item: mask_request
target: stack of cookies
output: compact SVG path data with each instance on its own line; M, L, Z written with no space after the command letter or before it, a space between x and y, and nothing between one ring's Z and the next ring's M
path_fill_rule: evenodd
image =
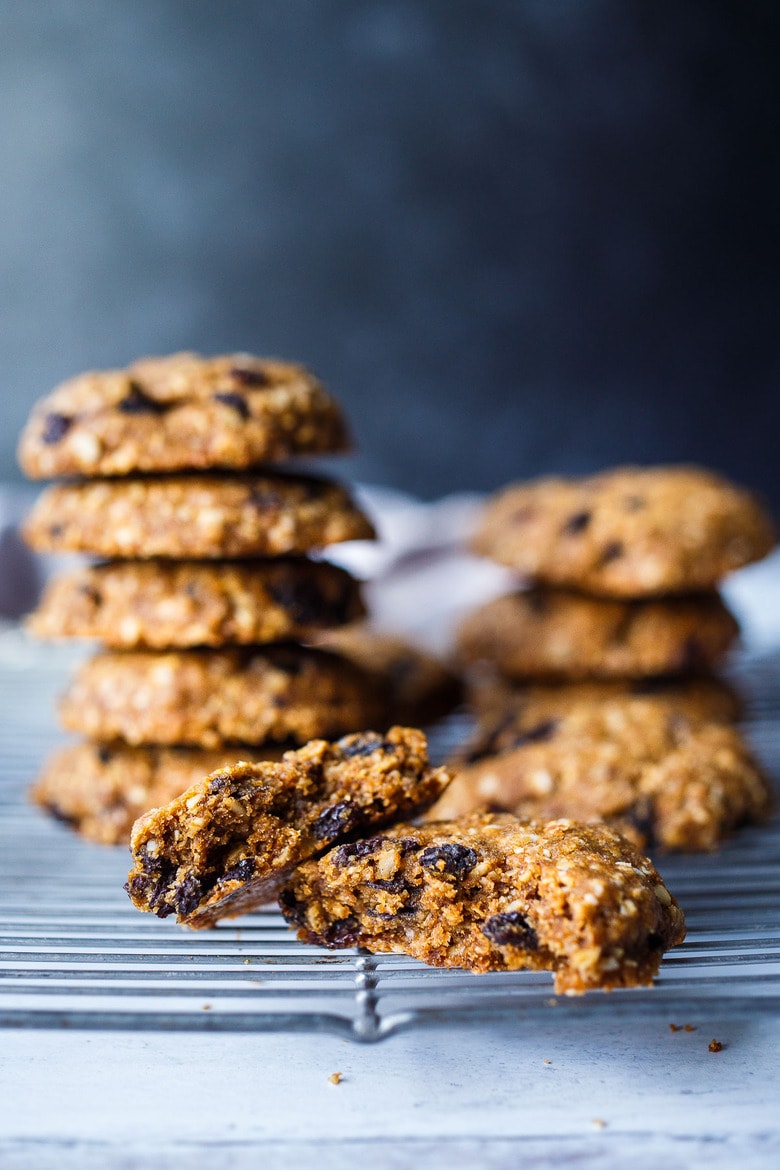
M170 799L225 761L270 759L285 745L387 724L381 679L338 653L306 644L365 614L358 583L345 571L311 556L330 543L374 537L373 527L342 485L268 466L296 456L341 452L350 444L341 411L319 382L300 366L241 354L209 358L183 353L139 361L123 370L88 373L64 383L35 408L20 443L20 464L31 478L70 477L43 493L25 524L24 535L34 549L49 553L80 552L100 560L54 579L29 625L41 637L98 639L106 648L79 669L61 703L61 723L86 739L52 757L34 790L34 799L87 836L105 842L124 842L137 815Z
M737 825L761 819L769 809L769 787L733 724L739 709L736 696L714 673L738 634L737 624L716 590L727 573L766 555L776 541L771 520L750 494L709 472L691 467L622 468L583 480L548 479L507 488L489 503L473 543L474 550L516 570L526 587L481 607L464 621L457 636L460 658L483 675L476 691L478 733L459 759L462 769L435 812L448 817L487 807L529 817L563 816L585 821L606 820L642 844L677 849L712 849Z

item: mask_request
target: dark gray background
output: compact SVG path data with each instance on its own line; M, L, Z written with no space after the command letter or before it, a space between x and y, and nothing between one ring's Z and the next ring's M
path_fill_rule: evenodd
M581 471L622 460L697 460L713 463L780 500L778 360L778 115L780 111L780 4L747 0L517 0L335 0L57 0L1 0L0 68L2 305L0 478L14 477L14 438L34 398L81 368L124 363L140 353L241 348L296 358L311 364L348 406L361 448L343 473L432 495L554 470Z

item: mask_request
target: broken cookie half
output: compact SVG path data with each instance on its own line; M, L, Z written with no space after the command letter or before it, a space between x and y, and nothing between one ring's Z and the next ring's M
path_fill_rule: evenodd
M333 948L361 946L372 952L405 953L433 965L482 972L493 970L553 970L556 992L569 994L651 984L665 950L684 940L684 915L651 862L609 828L564 820L524 823L510 815L481 815L423 826L402 825L372 838L345 843L298 867L279 896L286 920L298 927L300 940Z
M167 805L144 814L133 827L131 846L134 863L125 888L136 907L163 917L176 913L178 921L194 928L213 926L221 917L234 917L270 901L295 867L339 842L346 842L422 812L434 802L451 778L447 769L429 767L426 737L416 729L394 727L385 735L369 732L346 736L334 744L315 739L299 750L287 752L279 762L239 763L210 774Z

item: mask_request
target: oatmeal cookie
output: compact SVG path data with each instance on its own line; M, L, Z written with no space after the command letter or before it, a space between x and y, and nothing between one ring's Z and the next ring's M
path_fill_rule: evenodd
M462 683L446 666L430 653L398 636L372 629L369 625L361 624L325 632L317 637L317 644L344 655L366 671L376 675L387 692L394 721L403 724L424 725L434 722L450 712L462 699Z
M110 558L214 558L278 556L301 553L343 541L375 538L372 525L342 486L322 478L265 473L256 475L162 476L156 478L106 479L52 486L42 493L22 528L28 544L39 552L77 551Z
M300 866L279 895L282 910L302 941L335 948L359 945L373 952L405 953L435 966L464 968L476 972L525 969L554 971L556 992L571 994L651 983L666 949L683 941L684 915L650 861L606 827L578 825L567 820L525 824L508 815L474 817L420 827L401 825L384 834L338 846L319 859Z
M458 632L458 650L462 662L488 662L501 674L513 679L552 678L572 680L592 678L625 678L705 672L719 665L738 634L738 624L716 593L642 601L625 601L591 597L568 590L532 589L497 598L467 615Z
M99 741L120 739L130 744L186 745L215 749L226 743L259 744L292 740L300 744L316 736L338 735L366 727L389 724L383 718L385 703L375 679L336 654L290 644L276 644L265 647L217 650L143 651L108 652L96 655L78 670L60 703L63 727Z
M427 808L450 779L446 769L430 769L425 738L418 730L394 727L384 736L370 732L349 736L333 744L318 740L285 755L279 763L241 764L212 773L165 807L146 814L134 826L131 843L134 864L126 888L135 906L163 917L175 913L178 921L197 928L213 925L218 919L242 914L272 898L297 864L358 833L370 832Z
M695 722L640 699L622 699L576 708L558 718L547 717L520 730L509 725L497 730L491 741L474 744L450 787L430 816L449 819L483 809L506 811L525 819L565 817L584 822L605 821L639 844L681 851L714 850L734 828L766 819L771 807L771 787L737 730L723 724Z
M349 448L348 432L340 409L318 381L304 367L274 359L235 354L206 358L193 353L178 353L165 357L140 359L125 369L87 372L67 381L36 405L19 444L19 461L30 478L120 475L136 472L166 472L215 468L240 469L301 454L341 452Z
M511 567L525 578L548 585L570 587L605 596L631 598L711 590L729 572L765 556L777 541L771 519L750 493L713 473L699 468L670 466L646 468L624 467L583 479L548 478L508 487L490 501L472 544L475 551Z
M240 745L211 750L187 748L132 747L119 743L104 744L85 742L58 749L49 759L30 793L31 799L39 806L86 838L101 844L128 844L132 827L137 818L149 810L168 803L206 774L242 761L256 762L281 758L284 748Z
M618 680L514 686L505 680L490 678L479 680L470 687L469 699L477 717L479 743L492 744L496 735L525 731L546 719L557 719L576 709L600 707L607 702L614 706L640 699L646 704L671 714L678 713L692 722L711 722L734 723L743 716L743 700L731 685L718 677L658 678L639 680ZM480 754L490 754L494 749L486 746Z
M290 639L306 641L320 631L351 622L365 613L358 583L345 571L328 563L296 558L281 558L273 560L220 562L120 561L78 569L52 579L38 608L27 621L28 628L40 638L90 638L116 649L245 645Z

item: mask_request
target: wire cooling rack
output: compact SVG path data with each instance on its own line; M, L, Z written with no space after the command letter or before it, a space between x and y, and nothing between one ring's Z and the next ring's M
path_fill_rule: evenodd
M133 910L122 888L129 862L126 851L87 844L28 805L25 792L44 755L59 738L52 715L54 700L74 659L73 651L42 651L11 629L0 635L0 1022L1 1026L111 1029L328 1031L358 1041L376 1041L402 1029L440 1023L472 1022L504 1013L603 1012L628 1016L651 1013L687 1021L717 1005L736 1014L780 1009L780 822L741 833L717 855L660 858L661 872L687 913L688 941L667 955L654 989L593 993L576 1000L554 996L549 974L516 972L481 975L432 969L410 959L345 951L332 952L299 944L278 913L268 909L212 931L193 933ZM780 655L738 662L736 669L749 695L748 735L773 775L780 776ZM462 731L454 721L431 744L442 753Z

